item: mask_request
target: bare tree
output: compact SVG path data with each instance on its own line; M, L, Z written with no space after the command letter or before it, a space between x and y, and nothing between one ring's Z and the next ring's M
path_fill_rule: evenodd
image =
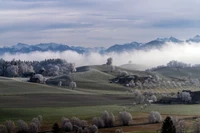
M6 127L4 125L0 125L0 133L8 133Z
M113 114L111 112L110 114L105 110L102 115L101 118L104 122L104 126L107 127L113 127L114 126L115 118Z
M120 122L121 125L125 126L129 125L132 119L132 115L128 112L124 111L122 112L120 112L118 116L118 118Z
M18 133L27 133L28 131L28 127L27 123L22 120L19 120L17 121L18 125Z
M121 129L117 129L116 128L115 133L123 133L123 130Z
M35 123L37 127L38 131L40 129L41 125L41 124L38 118L33 118L31 122L31 123Z
M178 94L178 98L181 98L182 101L189 102L192 100L191 96L189 92L181 92Z
M107 63L105 64L109 65L112 65L113 61L113 59L111 57L107 59Z
M104 121L100 118L98 117L94 117L92 120L91 124L94 125L95 125L99 128L103 128L104 126Z
M177 123L176 128L176 133L185 133L186 131L185 121L183 120L181 120Z
M133 93L134 98L136 103L139 104L143 103L145 99L145 98L141 92L140 90L136 89Z
M200 133L200 118L197 118L193 125L193 129L192 133Z
M97 133L98 131L98 127L95 125L91 125L89 128L89 133Z
M38 126L36 123L32 122L31 122L29 126L28 133L37 133L39 131Z
M76 117L72 117L71 120L70 120L72 125L82 126L81 125L81 120L80 119Z
M160 123L162 121L162 117L159 112L155 111L153 111L149 114L148 119L150 123Z
M14 65L10 65L12 66L8 66L7 69L7 73L9 77L13 77L18 76L18 69L19 71L18 66Z
M73 90L75 88L77 88L77 86L76 82L72 81L71 81L69 85L69 87Z
M59 81L58 86L61 87L62 85L62 81Z
M152 95L151 97L151 101L152 99L154 103L155 102L157 101L157 97L154 95Z
M62 128L63 128L65 132L69 132L73 130L73 124L72 126L71 122L66 122Z
M15 129L15 125L13 121L9 120L5 122L5 125L8 133L14 133Z

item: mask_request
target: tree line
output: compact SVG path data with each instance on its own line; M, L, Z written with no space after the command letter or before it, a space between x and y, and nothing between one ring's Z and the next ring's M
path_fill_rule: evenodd
M48 59L41 61L25 61L17 60L13 59L12 61L6 61L2 59L0 59L0 76L13 77L21 77L25 74L23 73L39 73L43 72L43 75L46 76L55 76L63 74L67 74L71 72L75 72L76 70L75 63L70 63L63 59Z

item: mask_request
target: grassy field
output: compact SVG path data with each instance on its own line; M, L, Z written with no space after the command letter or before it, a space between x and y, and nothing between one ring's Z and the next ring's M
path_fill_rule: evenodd
M8 119L14 120L15 122L19 119L22 119L28 122L34 117L41 115L43 116L44 122L42 129L43 130L51 129L52 125L56 122L60 123L62 117L64 116L70 118L74 116L87 120L90 122L93 117L101 115L103 111L107 110L108 112L112 112L117 117L119 112L124 110L124 108L133 115L133 125L126 127L117 127L106 129L101 129L99 133L109 133L113 132L118 128L123 128L124 131L128 133L153 133L160 129L161 124L149 124L143 125L143 123L147 123L147 117L149 112L154 111L158 111L164 116L169 115L185 117L192 116L200 116L200 105L165 105L153 104L142 110L140 108L141 105L133 106L133 96L130 95L126 96L126 91L131 89L118 84L110 83L108 81L117 75L117 72L111 73L109 67L105 65L102 66L81 67L80 72L75 73L73 78L74 78L77 84L78 88L73 90L67 87L58 87L57 84L60 80L65 81L72 77L64 75L55 77L51 80L56 84L52 86L41 84L29 83L25 81L27 79L15 78L8 78L0 77L0 123L4 123ZM158 73L163 77L167 79L171 76L181 77L185 76L184 72L174 74L177 70L164 70L152 73L154 74ZM199 90L198 88L179 88L173 89L159 88L152 91L166 93L176 92L184 89ZM144 76L150 73L140 71L126 70L136 75ZM127 70L117 67L117 69ZM145 92L149 90L141 90ZM190 69L186 71L189 73Z

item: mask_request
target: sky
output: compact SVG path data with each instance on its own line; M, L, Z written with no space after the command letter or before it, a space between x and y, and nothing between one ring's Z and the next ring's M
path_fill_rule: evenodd
M141 42L146 42L158 38L174 36L180 39L187 39L193 37L198 34L200 34L200 7L199 9L200 1L198 0L0 0L0 46L9 46L14 45L20 42L33 45L35 44L53 42L66 44L70 46L100 47L98 46L108 47L115 44L121 44L134 41Z

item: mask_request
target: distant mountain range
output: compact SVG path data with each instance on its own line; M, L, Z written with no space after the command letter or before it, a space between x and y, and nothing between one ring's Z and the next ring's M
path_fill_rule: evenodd
M120 53L120 52L136 50L148 50L154 48L159 49L163 47L166 43L171 42L179 44L179 43L186 42L190 43L192 42L196 43L200 43L200 35L197 35L193 38L191 38L185 41L177 39L173 37L167 38L158 38L149 42L145 43L134 42L122 44L116 44L112 46L107 49L103 47L88 48L84 47L69 46L64 44L50 43L42 43L34 45L30 45L22 43L18 43L17 45L14 45L10 47L3 46L5 47L1 48L0 49L0 55L7 53L13 54L18 53L28 53L38 51L42 52L49 51L55 52L72 51L82 54L84 53L97 52L102 54L112 52Z

